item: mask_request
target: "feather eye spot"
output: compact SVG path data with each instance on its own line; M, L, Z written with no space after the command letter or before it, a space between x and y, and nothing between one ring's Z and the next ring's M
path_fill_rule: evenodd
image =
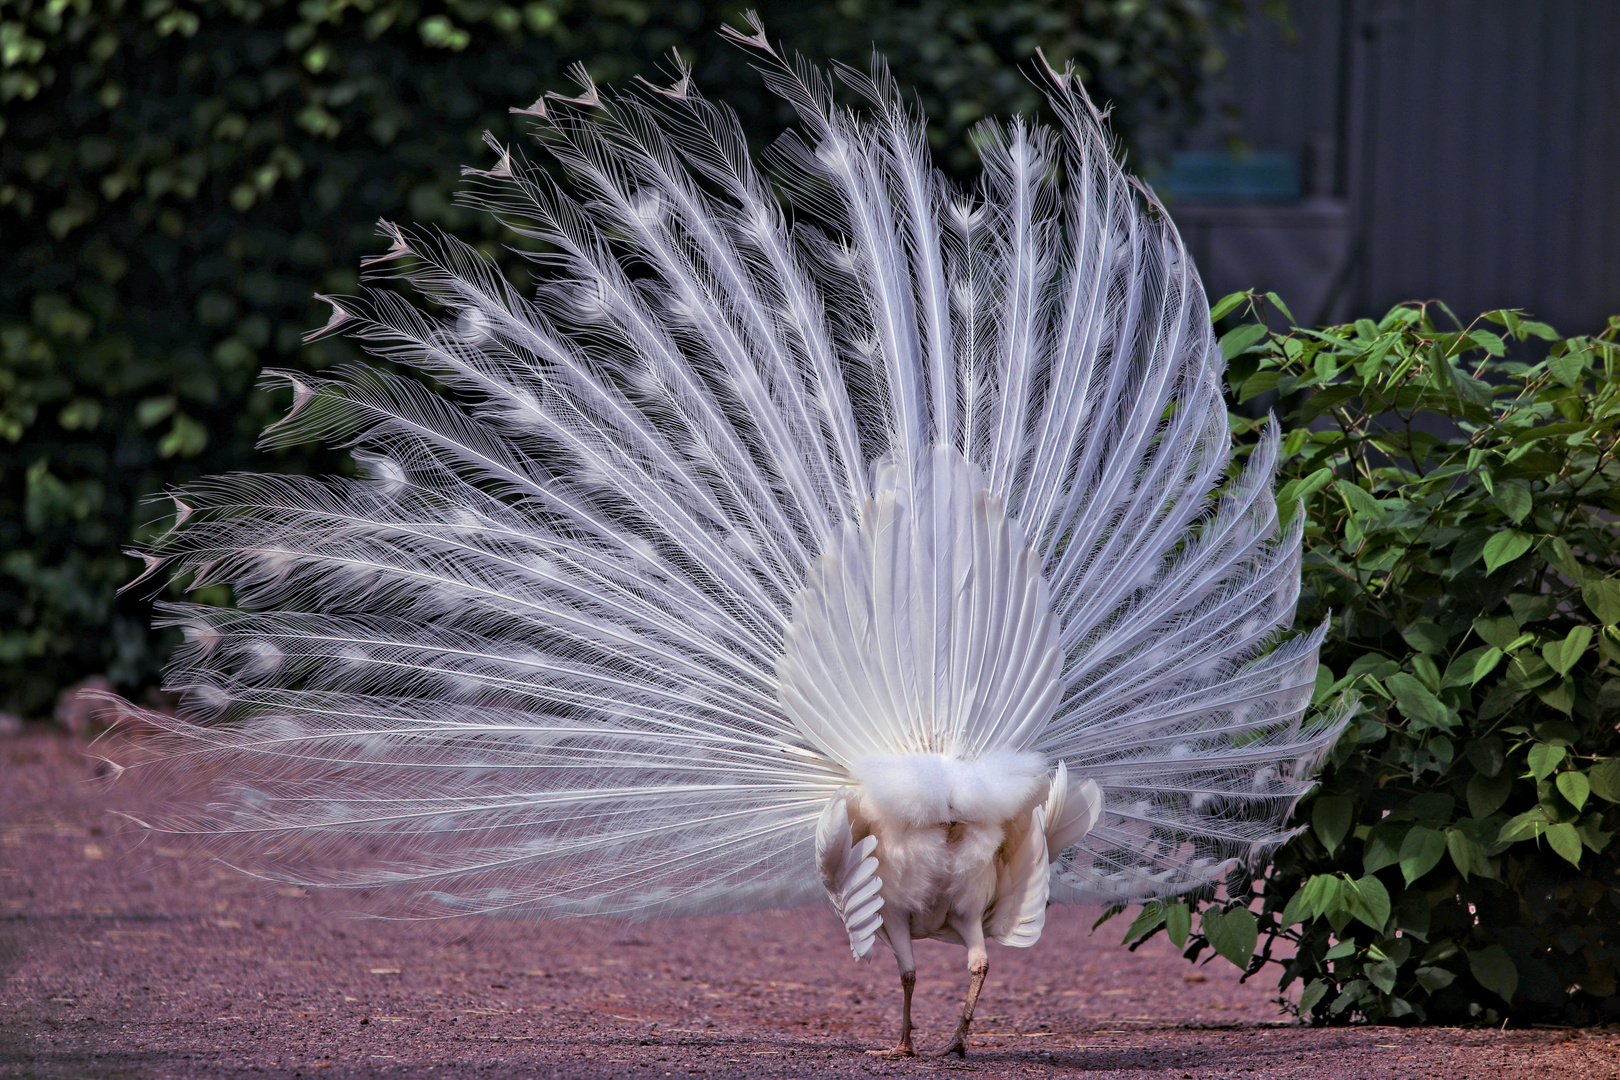
M461 310L456 317L454 334L463 343L474 345L485 343L493 339L492 323L487 314L479 307L469 307Z
M181 699L188 711L208 715L217 715L225 711L232 703L234 699L228 692L216 685L204 683L198 683L184 688L180 693Z
M182 635L187 642L199 649L204 656L211 655L225 635L215 626L200 619L186 623L182 628Z
M273 579L283 577L293 569L300 557L298 553L280 545L264 547L250 554L255 558L262 573Z
M351 452L352 457L369 478L385 496L391 497L396 496L409 486L409 478L404 466L397 460L384 454L356 450Z
M656 188L645 188L638 192L629 205L633 216L645 226L658 226L664 218L664 200Z
M822 140L813 151L815 159L831 170L841 171L847 168L851 159L851 152L844 140L835 136L831 136Z
M274 643L263 639L256 639L245 642L240 651L240 668L244 675L251 677L264 677L274 674L286 658L284 650Z

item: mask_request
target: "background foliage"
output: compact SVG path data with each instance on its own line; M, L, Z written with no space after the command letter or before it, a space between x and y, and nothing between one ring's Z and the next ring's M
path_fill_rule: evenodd
M566 84L564 67L580 60L598 81L622 83L679 45L707 93L736 107L753 132L774 132L781 120L740 53L721 44L715 31L744 5L615 0L0 0L0 503L0 709L38 716L61 686L103 672L127 692L152 679L166 648L149 632L146 600L114 594L140 567L121 552L163 508L142 505L143 498L200 475L240 468L335 469L343 463L291 450L272 460L252 453L253 437L285 405L251 389L261 366L323 368L346 356L341 340L304 347L300 334L325 318L310 294L352 289L360 256L381 250L373 225L380 216L442 226L496 254L501 240L488 216L463 212L451 199L461 164L487 161L482 132L521 139L506 110ZM1147 146L1196 117L1198 86L1222 62L1213 31L1240 18L1241 0L1072 0L1061 4L797 0L772 7L770 29L813 55L864 58L873 42L892 50L901 82L915 85L941 122L935 136L961 166L965 128L984 114L1034 106L1034 89L1016 69L1041 45L1055 62L1076 58L1099 100L1118 100L1117 127L1128 142Z
M1353 325L1270 334L1259 325L1242 325L1222 337L1233 393L1241 400L1278 394L1286 432L1278 502L1283 513L1308 515L1299 626L1332 619L1315 696L1321 706L1349 693L1360 700L1359 715L1334 751L1320 790L1299 809L1309 827L1254 881L1228 882L1236 901L1150 906L1129 930L1128 941L1165 931L1195 959L1206 948L1257 974L1274 957L1284 989L1301 979L1300 1013L1317 1021L1584 1022L1620 1015L1620 844L1610 843L1620 821L1620 536L1613 527L1620 510L1620 317L1601 336L1567 338L1512 311L1491 311L1463 327L1443 305L1410 305ZM1242 444L1252 445L1262 421L1233 420ZM1216 306L1216 316L1268 298L1237 295ZM1530 364L1518 356L1538 342L1545 359Z

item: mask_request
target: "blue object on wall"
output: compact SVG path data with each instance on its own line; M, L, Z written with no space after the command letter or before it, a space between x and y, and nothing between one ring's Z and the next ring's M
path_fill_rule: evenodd
M1222 151L1182 151L1173 154L1170 167L1154 181L1154 188L1168 198L1185 203L1281 203L1298 201L1301 196L1300 174L1295 156L1285 152L1252 152L1239 157Z

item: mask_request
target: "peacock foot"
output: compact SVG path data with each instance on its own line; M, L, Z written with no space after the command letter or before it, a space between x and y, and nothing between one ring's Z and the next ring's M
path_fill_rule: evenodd
M916 1057L917 1055L909 1039L890 1049L876 1049L864 1051L867 1055L874 1056L884 1060L897 1060Z

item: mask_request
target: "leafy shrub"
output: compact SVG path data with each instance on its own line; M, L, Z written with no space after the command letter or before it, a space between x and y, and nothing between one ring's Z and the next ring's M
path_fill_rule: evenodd
M1236 903L1202 902L1199 934L1190 932L1194 905L1151 906L1126 935L1134 942L1164 930L1195 959L1207 947L1256 974L1270 959L1282 967L1281 986L1303 980L1298 1012L1317 1021L1588 1021L1620 1014L1620 844L1610 844L1620 821L1620 535L1614 526L1620 511L1620 317L1601 336L1567 338L1512 311L1489 312L1464 327L1441 305L1403 305L1376 322L1281 334L1244 324L1222 337L1232 391L1240 402L1273 392L1285 406L1284 461L1277 498L1285 514L1307 514L1301 626L1332 618L1318 676L1317 704L1355 694L1361 711L1331 757L1321 788L1298 809L1305 830L1255 882L1229 882ZM1261 421L1233 419L1240 443L1252 446ZM1264 298L1236 295L1215 306L1217 316ZM1546 354L1538 363L1513 358L1538 340ZM1245 903L1252 884L1261 896L1258 919Z
M737 108L753 131L778 127L747 58L718 41L717 28L747 5L574 0L0 0L0 502L0 708L37 715L62 685L104 671L127 691L152 677L165 649L148 631L149 609L139 597L114 598L139 567L121 552L159 510L142 499L200 475L268 464L251 450L255 434L286 405L251 391L261 365L314 369L351 357L341 340L304 347L300 335L326 317L310 293L352 290L359 258L380 250L373 223L381 216L443 226L498 257L505 239L487 215L464 212L451 198L462 164L491 161L482 132L520 143L526 134L507 112L547 89L569 89L562 71L577 60L602 82L653 73L666 49L682 46L705 92ZM938 115L953 146L981 113L1019 105L1003 92L1034 93L1016 70L1043 43L1054 60L1077 54L1103 97L1138 96L1120 114L1131 133L1195 118L1198 88L1215 56L1213 10L1235 18L1241 0L1071 4L1055 14L1031 3L989 12L961 0L915 7L890 0L797 0L770 8L771 30L816 54L850 47L863 56L874 39L903 48L897 73L949 108ZM341 461L295 449L269 464L287 470L335 470ZM520 282L526 264L514 259L507 269Z

